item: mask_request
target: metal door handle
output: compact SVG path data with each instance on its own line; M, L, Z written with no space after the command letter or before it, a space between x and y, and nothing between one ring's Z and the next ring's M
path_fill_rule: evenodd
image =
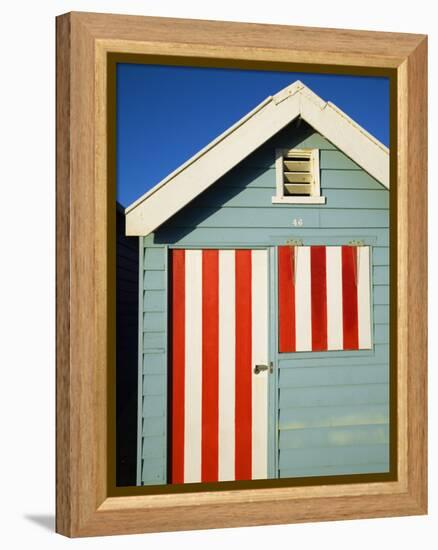
M273 371L273 363L271 362L268 364L270 365L260 364L255 365L254 369L254 373L257 374L264 371L269 371L271 374Z

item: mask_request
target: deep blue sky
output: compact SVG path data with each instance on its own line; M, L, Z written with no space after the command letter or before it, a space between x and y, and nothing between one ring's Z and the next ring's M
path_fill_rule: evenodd
M117 64L117 200L126 207L267 97L299 79L323 99L334 103L384 144L389 145L389 80L385 78L309 74L303 73L180 67L132 64Z

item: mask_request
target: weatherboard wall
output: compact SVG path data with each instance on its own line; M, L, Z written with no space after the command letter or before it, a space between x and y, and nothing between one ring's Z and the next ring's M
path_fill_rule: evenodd
M290 125L263 145L159 228L153 235L141 239L140 296L141 311L140 358L142 378L140 425L138 481L147 484L166 483L167 427L167 331L166 265L167 247L244 247L259 246L274 247L291 239L301 239L304 244L346 244L352 240L361 240L372 247L372 295L373 349L369 351L278 354L276 343L276 286L272 295L271 319L271 349L277 372L273 394L273 412L270 419L271 443L270 475L282 477L387 471L389 466L389 285L389 191L325 139L301 121ZM326 198L325 205L297 205L271 204L275 191L275 149L289 147L319 148L321 191ZM271 255L271 277L276 280L275 251Z
M139 381L138 408L139 412L138 431L138 445L137 484L154 485L166 483L167 457L167 342L167 247L154 245L152 236L140 238L139 262L140 266L139 319Z

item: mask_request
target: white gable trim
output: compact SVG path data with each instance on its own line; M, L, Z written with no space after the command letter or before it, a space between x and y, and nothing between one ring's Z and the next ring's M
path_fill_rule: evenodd
M325 137L377 180L389 189L389 149L376 139L331 102L324 102L310 90L307 88L302 90L301 117L316 130Z
M386 187L389 188L389 152L387 148L331 103L325 102L299 81L268 98L136 201L126 209L126 235L148 235L261 145L297 117L301 116L308 123Z

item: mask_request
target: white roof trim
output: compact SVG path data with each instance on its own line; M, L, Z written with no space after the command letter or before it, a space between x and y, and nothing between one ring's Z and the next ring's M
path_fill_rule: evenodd
M257 148L299 115L309 124L387 188L389 188L389 151L386 147L333 104L324 101L298 80L273 96L269 97L150 190L126 208L126 235L148 235Z

